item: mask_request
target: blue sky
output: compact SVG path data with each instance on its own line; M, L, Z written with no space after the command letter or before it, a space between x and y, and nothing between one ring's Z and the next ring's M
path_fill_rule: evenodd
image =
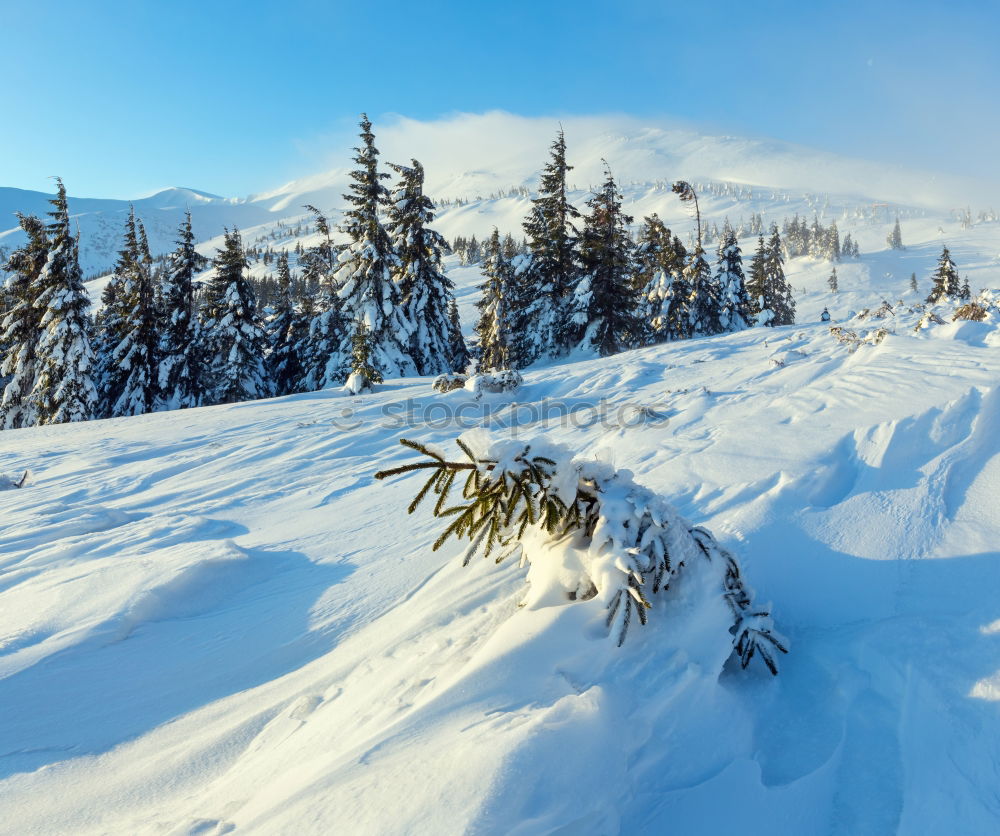
M182 185L235 197L325 168L339 147L346 158L359 111L377 117L395 112L420 119L497 109L528 115L622 113L686 120L710 130L774 137L852 155L965 174L1000 177L997 153L1000 2L985 0L854 2L719 0L706 4L670 0L454 2L286 2L56 0L40 3L0 0L0 68L5 119L0 130L0 185L49 191L51 174L63 175L72 194L100 197L133 197L167 185Z

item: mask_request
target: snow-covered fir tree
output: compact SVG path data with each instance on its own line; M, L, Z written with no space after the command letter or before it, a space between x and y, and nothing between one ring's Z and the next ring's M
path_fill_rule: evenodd
M157 400L159 375L157 322L151 260L144 230L130 209L125 244L119 258L122 268L114 302L115 311L115 333L107 332L111 339L103 341L103 349L109 353L102 361L101 393L106 415L113 417L138 415L152 411Z
M633 242L627 228L633 219L622 211L622 196L609 168L605 162L605 182L588 202L590 210L585 219L580 248L581 275L576 284L571 303L572 321L575 331L573 339L581 349L606 356L620 352L638 343L641 331L635 312Z
M751 260L747 282L747 289L755 325L769 324L771 314L769 310L767 317L761 317L765 307L765 296L767 249L765 241L762 235L758 237L757 249Z
M937 266L932 276L932 289L926 301L929 303L934 304L948 297L957 297L960 293L961 288L957 269L951 258L948 248L944 247L941 255L938 260Z
M511 263L505 256L498 232L495 228L486 246L486 258L482 269L486 280L480 287L481 295L477 303L479 314L475 329L478 338L479 358L479 368L483 370L501 370L516 368L517 361L525 358L518 357L514 345L516 325L510 299L517 294L514 288L515 274Z
M765 276L763 297L764 301L762 315L768 321L760 323L775 326L790 325L795 323L795 304L791 289L784 274L782 248L780 236L777 225L773 225L767 247L764 265ZM770 316L765 315L770 311Z
M902 240L899 218L897 217L893 228L887 237L887 244L891 250L902 250L904 247Z
M457 302L453 297L449 302L448 307L449 333L449 366L450 370L458 372L464 371L470 363L471 357L463 333Z
M721 333L723 329L721 322L721 289L712 274L711 269L701 249L697 247L686 269L686 276L691 289L691 293L689 305L690 329L692 336L711 336Z
M94 417L97 406L97 393L92 378L94 367L91 338L90 298L84 285L78 257L78 243L72 234L65 188L61 180L57 178L57 196L49 202L54 205L47 231L49 247L45 264L38 278L39 291L34 304L42 313L39 325L42 333L37 345L37 375L27 402L38 424L54 424L89 420Z
M669 302L675 256L671 233L656 213L644 218L638 236L634 254L635 268L634 289L637 295L637 316L640 330L639 339L642 344L656 344L667 340L666 317L667 306Z
M841 258L841 244L839 231L835 220L826 231L826 245L824 255L826 259L830 261L839 262Z
M372 345L367 326L364 321L358 320L353 324L351 372L346 383L346 387L352 394L360 394L370 390L372 385L384 382L382 374L372 362Z
M294 391L314 391L343 383L350 372L350 329L343 312L343 306L336 277L338 253L343 251L333 243L329 224L325 215L313 206L305 206L313 213L317 229L321 236L319 243L304 250L298 261L303 267L303 281L307 289L317 287L319 291L315 301L307 295L307 302L300 313L302 321L298 330L299 337L294 349L295 354L299 357L302 371L300 380L294 387Z
M447 247L446 239L428 226L434 221L434 205L423 192L424 170L418 160L411 160L411 166L391 165L401 177L391 196L388 214L387 230L399 261L395 277L400 289L405 318L412 326L409 343L409 353L420 375L434 375L452 371L452 350L453 334L448 305L454 301L453 282L445 276L440 262Z
M538 194L522 226L529 242L530 261L523 268L524 273L523 286L532 289L532 296L525 300L524 323L525 333L531 336L530 359L557 355L567 350L575 336L564 312L568 297L574 287L579 273L578 254L578 234L573 222L580 217L580 213L568 200L567 173L573 169L567 164L564 132L560 129L551 147L551 158L542 171Z
M970 287L967 275L963 280L959 293L959 299L966 302L970 300L972 296Z
M99 414L106 417L114 415L114 407L121 397L128 374L127 370L121 368L116 358L116 351L126 338L132 313L138 280L140 254L137 223L134 208L130 205L124 228L122 242L112 274L102 291L101 308L96 318L97 333L94 342L96 361L95 381L99 398Z
M909 284L911 292L917 292L919 288L918 287L917 277L915 272L912 271Z
M399 287L392 277L400 266L380 216L388 200L388 192L381 181L389 176L378 171L377 156L370 120L362 113L361 126L361 144L355 148L357 168L351 172L350 194L343 195L348 204L343 230L350 238L350 246L341 254L335 278L345 318L350 322L364 322L371 347L370 363L384 377L412 376L417 370L408 353L412 324L405 317ZM352 328L352 340L357 328Z
M215 273L209 283L206 309L205 340L212 357L212 385L211 401L215 403L230 403L266 397L272 394L264 367L266 337L257 308L255 293L246 273L248 266L239 231L226 229L224 235L224 247L218 251L214 263Z
M12 274L5 287L7 303L0 325L0 343L4 351L0 367L0 379L5 381L0 400L0 430L32 426L38 419L29 397L34 386L37 373L38 344L42 336L41 321L43 310L34 304L40 291L39 279L47 259L49 245L45 223L36 216L18 214L19 224L28 241L12 253L4 267Z
M160 361L158 379L160 409L188 408L198 406L204 397L208 360L201 352L200 324L195 305L194 276L202 259L195 250L190 211L179 227L176 249L170 255L160 283Z
M298 349L306 334L306 325L296 308L292 292L292 279L287 252L283 251L277 256L276 273L278 287L273 313L266 326L267 339L269 350L266 367L276 396L300 392L304 375Z
M735 232L727 223L722 234L718 254L715 282L719 289L720 301L720 325L723 331L729 332L739 331L751 327L754 321L753 311L747 288L742 263L742 255Z

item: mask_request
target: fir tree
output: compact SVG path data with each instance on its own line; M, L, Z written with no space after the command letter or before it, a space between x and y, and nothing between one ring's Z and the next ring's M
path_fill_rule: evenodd
M264 367L264 356L266 337L259 318L255 294L245 272L249 265L244 254L239 231L226 229L224 235L224 247L219 250L214 261L215 274L209 283L206 331L207 344L212 354L213 403L230 403L266 397L271 394Z
M931 292L926 301L932 305L947 297L955 297L959 295L961 290L957 268L951 259L949 249L945 246L941 255L938 260L938 265L932 277L933 284Z
M633 286L638 298L638 338L641 345L661 342L667 340L666 325L666 306L669 300L675 257L670 230L666 228L661 219L655 213L644 218L635 250L635 277Z
M410 167L391 165L400 174L400 181L392 195L388 216L388 231L400 262L395 277L401 291L404 316L412 325L409 346L409 353L420 375L436 375L452 370L452 326L449 317L449 304L454 301L453 284L443 273L440 263L447 246L443 236L429 228L434 219L434 205L423 192L424 170L418 161L412 159Z
M747 285L747 289L750 299L751 309L754 319L754 324L758 325L769 324L770 313L768 313L768 322L762 321L762 314L765 308L766 263L767 259L767 248L762 234L758 239L758 247L751 261Z
M37 373L38 344L42 336L41 326L42 310L34 304L40 291L39 278L46 263L49 245L44 222L36 216L18 214L19 225L28 238L27 242L11 254L4 267L13 274L6 286L7 303L0 325L0 343L4 350L0 371L0 377L6 380L0 399L0 430L31 426L37 423L38 416L30 403L30 394L34 386Z
M839 233L836 222L833 221L827 232L827 249L826 256L828 260L832 261L839 262L841 257L841 245Z
M720 325L723 331L730 332L739 331L751 327L754 321L753 309L746 286L746 280L743 272L741 250L735 233L727 223L723 232L720 244L715 278L715 282L720 290Z
M299 345L305 336L306 326L295 307L292 291L292 281L287 252L282 251L277 257L277 280L278 288L274 313L267 325L267 340L270 351L267 360L267 370L276 395L285 395L301 391L304 374L298 351Z
M772 315L766 324L773 326L792 325L795 321L795 304L790 286L787 281L784 272L781 240L777 225L773 225L765 259L764 306L765 311L770 311Z
M159 375L157 318L152 273L152 262L144 229L131 210L126 229L126 242L121 255L122 271L113 301L114 330L108 329L105 318L105 337L102 348L108 353L102 360L101 391L105 414L113 417L137 415L152 411L157 400Z
M53 424L88 420L94 417L97 404L97 395L92 378L94 367L91 340L90 300L84 284L78 258L78 243L72 235L65 186L57 178L57 196L49 202L54 205L47 231L49 247L45 264L38 278L39 293L34 304L42 313L39 325L42 333L37 346L37 376L28 400L39 424Z
M581 216L579 212L568 200L566 175L573 167L567 164L564 132L560 129L551 147L551 157L541 173L538 197L532 200L532 209L523 224L531 259L525 267L526 275L524 284L533 289L532 299L525 306L525 330L534 340L531 352L531 360L542 356L558 354L568 349L573 338L572 329L566 326L563 310L571 290L575 287L578 273L577 230L572 222Z
M486 281L480 286L481 298L477 303L479 318L475 327L479 348L479 367L483 370L503 370L513 368L517 358L513 346L515 325L510 304L515 278L511 262L505 257L498 232L495 228L486 246L486 256L483 271Z
M632 218L622 212L622 197L609 168L605 162L605 181L602 187L588 202L590 211L585 219L581 250L582 274L576 285L572 306L576 338L583 349L595 351L601 356L609 356L637 344L640 330L635 314L636 300L633 284L633 242L627 230Z
M721 321L721 288L712 276L711 270L705 258L702 250L697 248L687 268L687 279L691 289L689 312L691 323L690 329L693 336L711 336L721 333L723 329Z
M918 285L917 278L915 272L912 271L910 281L910 290L914 292L918 292Z
M827 282L831 292L835 293L839 292L839 283L836 268L833 268L832 272Z
M406 318L401 304L400 291L392 277L399 264L379 215L388 200L388 193L381 181L389 176L377 170L377 152L369 120L363 113L361 123L361 145L355 148L358 168L351 172L350 193L344 196L350 208L346 211L343 231L349 235L351 243L342 254L335 277L344 315L350 321L364 321L371 345L371 362L384 378L412 375L416 370L407 350L413 328Z
M303 280L309 302L300 313L293 327L295 342L289 351L299 359L300 379L295 382L287 380L288 391L314 391L343 383L350 371L350 330L344 314L336 276L338 253L343 251L333 243L327 218L313 206L307 204L306 209L313 213L317 229L322 237L318 244L304 250L298 262L304 266ZM313 288L318 288L318 297L314 303L310 294Z
M121 367L116 357L117 350L129 333L129 323L133 313L139 280L141 254L140 249L137 223L134 208L130 205L124 228L122 246L119 252L112 275L102 291L102 306L96 319L97 335L94 344L96 359L95 381L99 397L99 414L106 417L116 415L114 409L124 391L129 371Z
M971 300L971 289L968 281L968 277L966 276L963 281L962 285L959 292L959 299L966 302Z
M842 246L842 255L848 257L858 257L858 251L857 244L852 239L849 232L845 237Z
M177 247L170 256L161 284L161 331L159 351L161 357L158 382L160 407L166 409L197 407L204 398L208 359L201 354L200 323L195 306L194 276L202 259L195 251L190 211L187 213L178 231Z
M893 229L887 237L887 243L890 249L897 250L905 249L903 245L899 220L897 216Z
M470 363L470 354L463 333L457 301L453 297L449 302L448 308L449 330L449 362L451 371L464 371Z
M378 368L372 364L372 345L367 327L364 321L358 319L354 324L352 339L352 370L346 385L355 395L370 390L372 385L382 383L384 378Z

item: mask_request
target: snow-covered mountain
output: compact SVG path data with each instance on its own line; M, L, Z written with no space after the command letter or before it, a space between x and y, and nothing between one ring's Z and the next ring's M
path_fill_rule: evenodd
M575 200L582 208L592 187L602 180L604 159L626 190L626 209L639 218L653 210L679 224L687 217L669 192L669 182L682 179L743 187L744 197L706 209L709 216L757 211L780 218L784 213L824 211L828 214L881 203L881 218L888 218L900 207L944 215L956 208L988 209L1000 188L995 184L851 159L774 140L710 135L686 127L652 124L624 116L555 119L531 118L497 112L424 122L397 117L374 127L383 161L406 163L419 158L427 173L427 192L442 204L437 226L450 238L460 234L485 237L495 225L503 231L518 232L529 200L514 189L533 189L559 124L566 130ZM241 198L222 198L192 189L174 188L131 201L146 225L154 253L171 250L181 215L191 210L197 239L204 242L221 234L223 227L248 228L302 217L304 204L313 204L336 217L342 207L352 153L347 145L330 151L334 168ZM70 197L70 208L82 232L81 262L88 276L106 270L114 262L129 201ZM45 193L0 187L0 246L13 246L21 240L13 212L44 213L49 209Z
M114 264L130 203L145 225L153 254L173 250L178 228L186 211L191 211L201 237L211 237L221 234L224 227L243 227L260 223L271 217L266 208L243 200L228 199L187 188L169 188L152 195L131 200L101 199L70 197L70 208L74 222L78 224L81 233L80 260L85 274L90 275L108 270ZM14 213L45 215L50 210L49 195L45 193L11 188L0 188L0 246L15 247L23 239Z

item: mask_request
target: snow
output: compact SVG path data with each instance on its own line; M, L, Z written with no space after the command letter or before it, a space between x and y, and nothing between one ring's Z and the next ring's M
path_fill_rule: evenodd
M803 257L785 263L801 323L529 368L515 392L433 391L431 378L391 379L362 395L339 388L283 398L0 433L0 833L36 833L718 833L736 829L752 834L991 833L1000 819L1000 599L1000 329L996 320L917 325L930 274L944 243L973 288L997 286L1000 224L962 228L943 206L901 216L904 251L885 248L893 217L842 218L847 202L826 214L861 244L862 258L838 263L839 295L826 289L832 264ZM693 570L618 649L597 606L560 602L545 577L526 588L526 568L479 559L462 568L463 543L431 551L442 521L405 509L421 482L419 475L376 483L373 473L414 459L396 440L402 435L453 452L455 437L468 429L568 446L579 460L627 470L732 551L792 648L774 679L760 666L743 671L719 654L719 614L699 592L708 577ZM813 213L811 199L774 190L748 200L702 195L702 211L710 223L763 211L767 221ZM443 210L438 228L447 235L481 233L470 217L516 232L526 199L501 198ZM692 226L672 195L648 183L626 185L626 210L639 217L655 209L682 236ZM480 268L446 260L466 330L472 326ZM833 324L859 335L853 351L829 333ZM852 318L887 300L894 314ZM878 345L864 335L887 328Z
M0 818L22 833L175 832L523 832L711 832L737 821L747 832L989 832L1000 814L995 792L1000 745L995 734L1000 674L998 631L1000 446L1000 360L991 323L933 326L915 335L908 320L895 336L851 353L820 324L746 332L528 371L515 399L522 406L606 404L609 416L633 403L654 407L668 422L556 421L545 431L524 419L502 432L551 439L631 472L732 548L793 647L778 676L725 669L704 636L714 617L682 604L697 579L681 586L679 608L657 612L618 649L586 605L518 607L525 595L523 569L482 560L461 568L461 546L429 550L438 528L430 517L404 513L417 479L374 484L373 471L408 460L390 416L404 404L476 404L465 390L434 394L430 379L393 380L358 398L334 390L264 401L7 433L4 473L33 472L33 483L3 492L0 690L7 720L0 731ZM406 435L451 449L457 426L441 426L441 410L415 410ZM776 351L798 358L779 369L766 364Z

